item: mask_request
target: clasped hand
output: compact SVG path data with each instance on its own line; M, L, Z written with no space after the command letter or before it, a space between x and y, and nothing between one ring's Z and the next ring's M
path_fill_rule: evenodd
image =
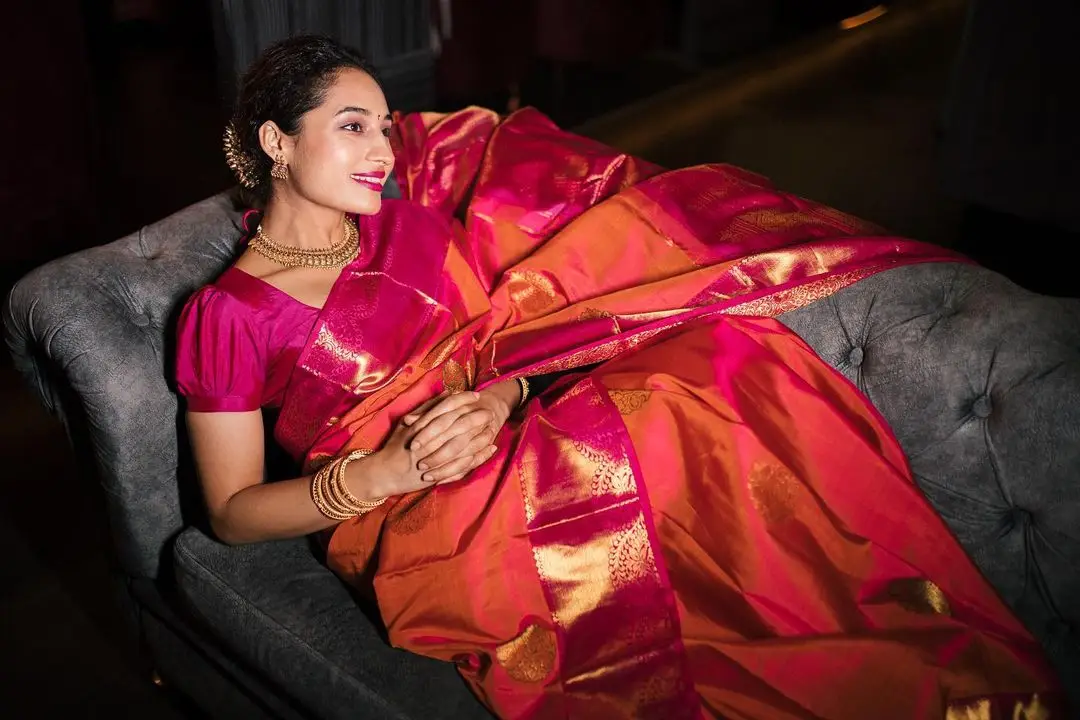
M429 487L433 484L457 481L491 458L497 449L493 442L520 398L520 387L515 380L493 385L479 392L463 392L433 399L402 418L381 451L371 458L381 466L369 483L365 496L378 497L402 494Z

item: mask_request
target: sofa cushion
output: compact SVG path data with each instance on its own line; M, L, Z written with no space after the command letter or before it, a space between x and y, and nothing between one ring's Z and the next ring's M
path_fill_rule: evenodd
M251 667L259 668L269 681L320 718L490 718L451 665L391 648L344 585L314 557L307 540L280 541L233 547L221 544L195 529L188 529L178 537L174 550L178 589L185 602L219 639Z
M859 387L886 419L906 452L916 481L986 577L1047 650L1067 686L1080 687L1080 451L1080 301L1038 296L983 268L964 264L936 263L897 268L865 279L831 296L780 317L824 358Z

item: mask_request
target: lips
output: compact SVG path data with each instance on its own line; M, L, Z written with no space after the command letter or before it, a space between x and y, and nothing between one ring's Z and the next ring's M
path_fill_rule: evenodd
M350 178L355 182L363 186L372 191L381 193L386 175L386 171L371 171L373 172L359 173L350 175Z

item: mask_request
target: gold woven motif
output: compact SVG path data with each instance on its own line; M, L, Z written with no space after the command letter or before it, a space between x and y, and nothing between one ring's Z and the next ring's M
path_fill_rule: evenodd
M1000 713L995 714L992 701L988 698L975 699L952 705L946 711L946 720L994 720L999 717L1008 720L1051 720L1052 715L1037 693L1031 696L1030 701L1019 700L1014 703L1011 716L1004 715Z
M468 389L469 385L468 374L466 370L461 364L454 360L448 360L443 364L442 375L444 390L449 393L458 393L463 392Z
M951 615L951 607L943 591L933 581L911 578L894 580L889 586L888 591L889 597L909 611L921 614Z
M645 579L656 579L658 571L650 540L643 520L640 516L633 524L616 535L609 554L609 569L611 573L613 587L617 589L636 584Z
M401 535L411 535L420 531L435 517L436 509L436 494L431 489L414 499L403 500L397 504L387 521L388 528L394 533Z
M747 480L752 503L757 511L768 524L785 521L795 513L796 496L800 486L797 480L790 470L778 464L760 462L753 464Z
M553 631L531 623L520 635L496 648L496 659L511 678L519 682L538 683L547 677L554 667L557 653L557 642Z
M652 391L648 390L609 390L608 392L611 399L622 416L627 416L642 408L651 396Z
M948 708L946 714L946 720L992 720L992 707L989 699L982 699L976 701Z

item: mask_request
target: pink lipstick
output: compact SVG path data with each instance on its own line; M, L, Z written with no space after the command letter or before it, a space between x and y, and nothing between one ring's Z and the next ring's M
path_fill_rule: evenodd
M385 171L374 171L350 175L351 179L370 190L381 193L383 188L384 180L386 173Z

